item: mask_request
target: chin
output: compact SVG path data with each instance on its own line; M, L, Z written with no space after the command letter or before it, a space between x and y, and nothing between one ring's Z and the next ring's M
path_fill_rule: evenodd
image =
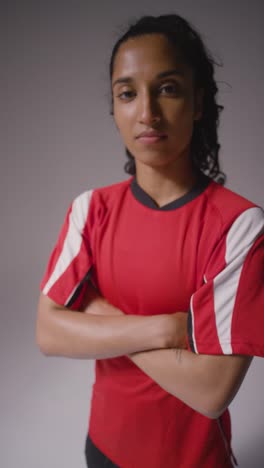
M165 167L168 165L174 164L178 161L182 159L182 153L179 154L177 153L172 156L167 153L163 153L152 150L150 151L146 151L143 153L139 154L135 156L133 154L135 161L135 163L144 164L150 166L154 168L155 167Z

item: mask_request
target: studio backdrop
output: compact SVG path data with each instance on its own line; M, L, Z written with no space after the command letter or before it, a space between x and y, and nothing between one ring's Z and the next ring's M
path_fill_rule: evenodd
M127 179L124 169L125 154L110 113L110 88L108 67L112 45L129 22L145 14L179 13L197 28L220 66L215 68L219 89L219 103L224 106L219 132L221 147L220 158L222 167L227 175L227 186L264 207L263 132L263 115L264 49L263 26L264 9L262 1L168 0L157 2L150 0L120 1L60 0L6 1L6 14L1 17L1 30L7 45L2 71L7 84L7 94L2 87L1 104L4 124L1 129L1 246L1 373L1 409L0 466L7 468L80 468L85 466L83 451L89 417L91 390L94 378L94 362L44 357L35 344L35 330L39 285L68 207L73 198L83 191ZM233 448L241 468L259 468L264 466L264 360L255 358L243 384L231 407L233 426Z

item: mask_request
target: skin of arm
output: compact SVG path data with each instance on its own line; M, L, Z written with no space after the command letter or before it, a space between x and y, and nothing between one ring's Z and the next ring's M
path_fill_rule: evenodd
M252 356L232 355L201 355L195 354L185 349L175 348L171 349L157 349L140 352L130 353L128 357L146 374L162 387L167 392L178 398L192 408L205 416L211 418L218 418L230 404L238 391L246 374L252 360ZM110 313L107 302L101 308L105 299L98 297L94 300L98 307L94 309L94 313ZM85 312L89 313L89 304Z
M182 320L183 325L179 333L176 321L168 315L145 316L131 315L126 315L121 311L108 303L103 298L90 300L89 306L86 310L74 311L58 305L48 297L41 293L39 300L36 330L36 342L42 352L49 356L62 356L83 359L103 359L126 355L134 352L180 345L185 339L186 317Z
M144 372L169 393L178 398L192 408L207 417L212 418L218 418L225 410L229 405L235 396L245 376L253 357L248 356L232 355L219 356L213 355L198 355L183 349L162 349L130 354L130 359Z

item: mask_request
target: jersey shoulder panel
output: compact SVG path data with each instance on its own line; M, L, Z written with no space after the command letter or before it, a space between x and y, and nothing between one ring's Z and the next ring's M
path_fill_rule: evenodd
M84 191L75 198L72 205L78 213L79 217L80 223L85 223L85 227L90 226L91 229L95 223L102 221L102 220L107 211L108 212L122 199L130 185L131 179L105 186ZM86 213L86 220L84 220L84 213ZM88 203L90 209L86 209Z
M132 178L131 176L129 179L109 185L106 186L96 187L89 189L85 190L79 194L73 199L76 200L83 200L91 195L95 196L93 195L99 194L101 197L106 198L111 197L115 197L122 193L122 192L126 191L131 182Z
M214 210L218 215L221 220L221 225L232 224L235 220L235 219L245 211L251 208L258 208L262 211L255 203L249 200L237 193L213 181L212 182L205 193L208 203Z
M117 197L121 195L122 193L126 191L130 184L132 179L132 176L128 179L120 182L114 183L110 185L104 186L94 189L94 193L100 194L100 196L106 199L113 197Z

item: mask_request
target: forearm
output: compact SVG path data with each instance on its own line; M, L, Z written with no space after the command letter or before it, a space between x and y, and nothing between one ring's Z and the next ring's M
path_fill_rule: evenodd
M48 298L42 295L40 299L37 323L37 342L42 352L48 355L65 356L73 358L96 359L110 358L124 355L139 351L152 349L163 347L164 341L164 336L162 333L164 320L164 316L148 316L126 315L109 305L108 307L101 304L102 312L108 311L108 315L98 315L98 304L94 303L89 306L90 313L85 313L71 310L60 307L55 307L53 302Z
M163 349L137 353L129 356L134 363L165 390L181 400L189 406L206 416L213 418L218 417L231 402L238 390L246 373L251 361L251 357L239 356L220 356L198 355L186 350L174 349Z

